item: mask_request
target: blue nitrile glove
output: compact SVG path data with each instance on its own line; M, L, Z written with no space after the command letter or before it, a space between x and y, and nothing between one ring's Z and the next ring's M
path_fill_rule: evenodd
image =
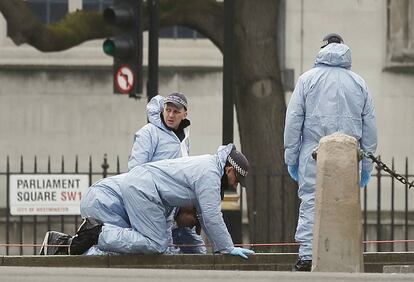
M288 170L289 174L293 180L294 179L297 183L298 179L298 165L288 165Z
M255 252L249 249L242 248L238 247L234 247L230 252L230 254L236 256L240 256L245 259L248 259L248 256L255 253Z
M362 188L366 187L369 181L371 176L371 172L370 171L366 171L362 170L361 173L360 180L360 184L359 184L361 188Z

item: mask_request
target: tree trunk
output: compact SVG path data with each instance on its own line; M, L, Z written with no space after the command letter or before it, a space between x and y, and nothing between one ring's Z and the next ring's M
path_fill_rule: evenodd
M235 70L235 100L242 150L253 165L250 180L250 184L247 190L251 243L260 243L292 242L296 225L297 203L296 196L297 186L288 175L283 161L284 157L283 139L284 123L286 107L277 54L277 27L278 1L272 0L264 0L258 1L244 0L235 2L235 46L234 50Z

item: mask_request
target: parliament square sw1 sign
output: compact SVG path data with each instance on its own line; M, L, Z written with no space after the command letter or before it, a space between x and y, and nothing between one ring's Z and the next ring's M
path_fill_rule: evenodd
M89 187L89 176L86 174L10 174L10 188L9 192L10 206L10 215L80 215L80 202L82 197Z

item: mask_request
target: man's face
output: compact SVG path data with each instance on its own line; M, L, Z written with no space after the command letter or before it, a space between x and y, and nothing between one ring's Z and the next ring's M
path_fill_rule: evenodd
M180 108L176 107L174 104L170 103L166 103L164 106L163 117L164 117L164 121L167 125L169 127L173 129L178 129L179 125L180 125L181 121L185 119L187 115L187 112L184 107Z
M228 185L236 190L237 189L238 181L236 177L235 171L233 167L232 166L228 166L224 168L228 179Z
M180 208L180 210L176 218L176 220L177 226L181 228L186 227L192 228L193 227L197 224L196 212L194 208Z

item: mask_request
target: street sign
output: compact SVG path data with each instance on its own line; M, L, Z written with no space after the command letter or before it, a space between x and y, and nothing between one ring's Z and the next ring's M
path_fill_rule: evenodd
M10 192L9 196L10 204L10 215L80 215L80 202L84 193L88 190L89 184L89 176L86 174L12 174L10 177Z
M135 77L133 72L129 66L127 65L121 65L116 72L115 77L115 86L116 88L120 93L127 94L134 88L135 81Z

